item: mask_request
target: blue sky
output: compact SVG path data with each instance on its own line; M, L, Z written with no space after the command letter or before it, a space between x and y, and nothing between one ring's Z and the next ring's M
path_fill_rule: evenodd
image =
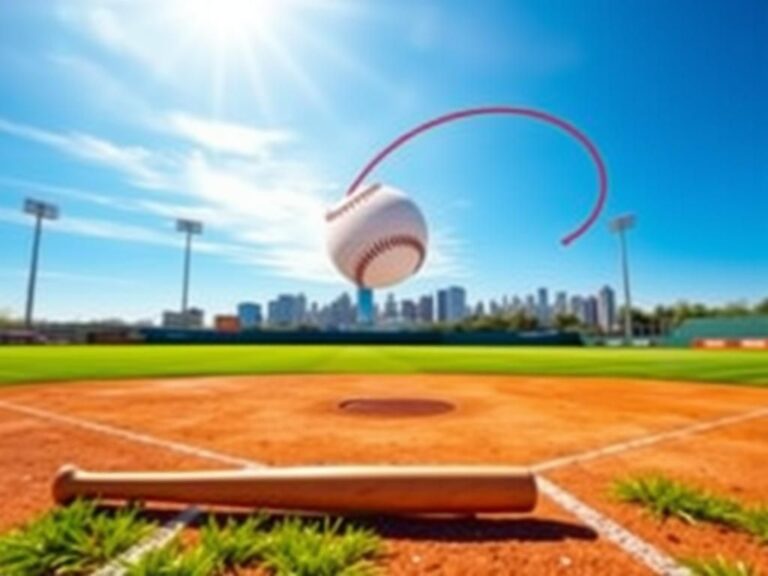
M324 253L322 211L338 199L361 166L380 147L414 124L452 109L491 103L543 108L574 123L596 142L609 166L609 203L598 225L568 249L558 239L582 221L595 199L594 169L580 147L553 128L517 118L479 119L444 127L422 137L386 161L373 177L407 191L423 208L430 226L430 251L425 269L395 292L413 296L453 282L466 285L471 299L529 292L542 285L592 293L605 283L619 285L617 245L606 226L608 217L630 210L639 217L630 242L635 297L642 306L685 299L719 302L768 296L768 9L763 1L711 2L644 0L417 2L186 0L54 0L0 3L0 310L22 314L31 237L30 222L19 210L26 195L59 203L63 217L45 230L37 314L58 319L103 317L156 318L160 311L180 305L181 239L172 226L176 215L202 219L207 227L195 250L191 301L211 311L229 311L240 300L264 301L279 291L302 292L323 302L347 288Z

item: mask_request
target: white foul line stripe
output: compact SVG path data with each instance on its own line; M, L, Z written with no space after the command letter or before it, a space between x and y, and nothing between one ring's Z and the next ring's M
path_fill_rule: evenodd
M178 442L161 439L153 436L87 420L0 400L0 408L52 422L59 423L145 445L217 462L248 468L263 467L264 463L236 457ZM186 509L173 519L156 530L145 539L111 562L94 572L91 576L122 576L127 572L127 567L136 563L145 555L168 545L180 532L200 515L200 510L194 506Z
M756 410L695 424L681 428L644 437L569 456L549 460L529 467L537 476L538 488L554 502L658 574L668 576L688 576L691 572L680 566L670 557L545 478L539 473L619 453L673 439L680 438L738 423L768 416L768 406ZM158 447L201 458L251 468L265 466L260 462L231 456L178 442L165 440L116 427L0 400L0 408L54 422L61 423L147 445ZM102 569L106 570L112 567L113 572L97 572L92 576L119 576L125 573L125 565L136 561L146 553L166 545L200 513L195 507L186 510L170 523L160 528L145 541L130 550L122 557Z
M0 408L49 421L68 425L149 446L161 448L182 454L236 466L250 468L263 466L263 464L252 460L237 457L175 441L161 439L147 434L140 433L117 427L27 406L0 400Z
M651 570L656 574L668 576L688 576L691 572L678 564L675 560L609 518L584 503L568 492L541 476L537 476L537 483L539 490L562 508L570 513L597 533L614 543L628 554Z
M154 531L153 533L120 556L101 568L91 573L91 576L123 576L127 571L128 567L138 562L142 557L151 552L165 547L169 544L192 522L202 513L197 507L190 507L168 522Z
M698 423L668 431L641 437L636 439L613 444L600 448L568 456L561 457L541 462L530 467L533 472L539 473L597 459L605 456L614 455L666 441L685 437L731 425L768 416L768 407L763 407L752 411L724 417L717 419Z

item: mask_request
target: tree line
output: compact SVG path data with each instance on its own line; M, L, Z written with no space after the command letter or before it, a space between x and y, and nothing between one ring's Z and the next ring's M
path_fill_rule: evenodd
M768 316L768 296L752 306L745 303L731 303L721 306L709 306L705 304L682 301L670 306L659 305L650 310L635 308L631 309L633 332L637 335L654 335L667 334L688 319L699 318ZM513 312L503 312L480 316L472 315L457 323L441 325L441 329L463 331L528 331L543 328L536 316L527 311L521 310ZM575 315L569 313L555 315L551 327L559 330L576 331L589 335L604 335L604 330L599 326L586 325ZM623 322L624 312L620 307L616 320L618 331Z

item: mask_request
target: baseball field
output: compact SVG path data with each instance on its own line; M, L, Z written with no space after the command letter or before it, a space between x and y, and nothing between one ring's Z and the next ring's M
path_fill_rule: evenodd
M58 468L66 463L98 471L164 470L173 471L337 464L491 464L524 466L535 472L540 497L533 513L442 517L360 517L339 529L309 522L326 539L301 548L307 537L294 535L279 560L263 561L235 526L250 530L245 511L234 511L228 535L242 553L225 566L206 563L202 549L214 541L207 515L152 502L137 517L155 524L136 528L137 539L172 531L177 541L148 555L159 564L183 557L186 568L152 568L146 561L128 574L557 574L759 574L768 571L768 360L765 352L652 349L351 346L48 346L0 348L0 567L1 574L85 574L122 557L123 549L115 545L66 571L59 570L54 552L49 567L18 569L23 537L33 544L41 522L64 522L52 516L51 482ZM350 400L390 401L383 410L345 411ZM432 400L447 408L434 413L408 408ZM348 563L321 564L342 548L349 553ZM278 529L302 531L280 517L269 517ZM104 505L103 512L112 518L117 508Z

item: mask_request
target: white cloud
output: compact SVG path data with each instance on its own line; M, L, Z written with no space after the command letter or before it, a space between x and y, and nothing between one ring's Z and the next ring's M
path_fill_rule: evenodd
M156 189L168 189L172 187L170 175L167 171L173 159L150 151L142 146L124 146L113 143L107 140L78 132L64 133L46 130L0 118L0 132L48 146L73 157L116 170L129 179L130 183L143 188Z
M289 131L262 131L241 125L203 120L180 112L171 112L166 117L182 121L176 127L176 146L194 144L186 153L153 150L139 146L123 146L89 134L56 132L0 119L0 131L47 146L89 163L110 168L136 187L175 192L173 196L154 194L150 197L105 195L75 189L11 179L4 179L13 186L67 197L117 209L159 216L170 221L178 217L186 217L204 221L207 235L224 238L225 242L198 241L195 246L203 252L220 255L238 263L266 270L277 276L319 282L338 282L339 278L325 252L324 212L342 192L341 186L323 177L312 165L286 161L279 145L290 142ZM148 227L80 217L67 213L53 228L60 232L120 241L137 242L161 246L179 246L176 234ZM461 244L452 233L438 228L433 231L427 263L420 276L424 278L457 277ZM0 220L26 222L18 213L0 212Z
M146 244L177 248L182 245L179 236L170 227L164 232L160 229L143 226L119 223L107 220L79 217L71 215L66 216L46 224L47 232L60 233L117 241ZM198 241L195 249L205 253L235 257L247 253L247 248L233 244L203 241ZM18 225L30 225L30 219L19 212L0 207L0 221Z
M178 112L169 114L163 124L170 133L183 138L212 151L226 153L248 157L264 158L268 156L273 147L294 141L295 137L293 133L287 130L269 129L259 129L235 123L206 119Z
M140 284L140 281L110 276L105 276L97 275L45 270L39 270L38 277L42 280L60 282L74 282L80 285L85 284L98 284L124 286L135 286ZM5 278L15 280L22 280L28 278L29 270L23 269L0 269L0 278Z
M75 188L48 184L29 180L0 176L0 183L3 187L0 191L8 193L11 189L16 189L37 194L67 198L114 209L130 211L136 211L136 205L129 199L125 199Z

